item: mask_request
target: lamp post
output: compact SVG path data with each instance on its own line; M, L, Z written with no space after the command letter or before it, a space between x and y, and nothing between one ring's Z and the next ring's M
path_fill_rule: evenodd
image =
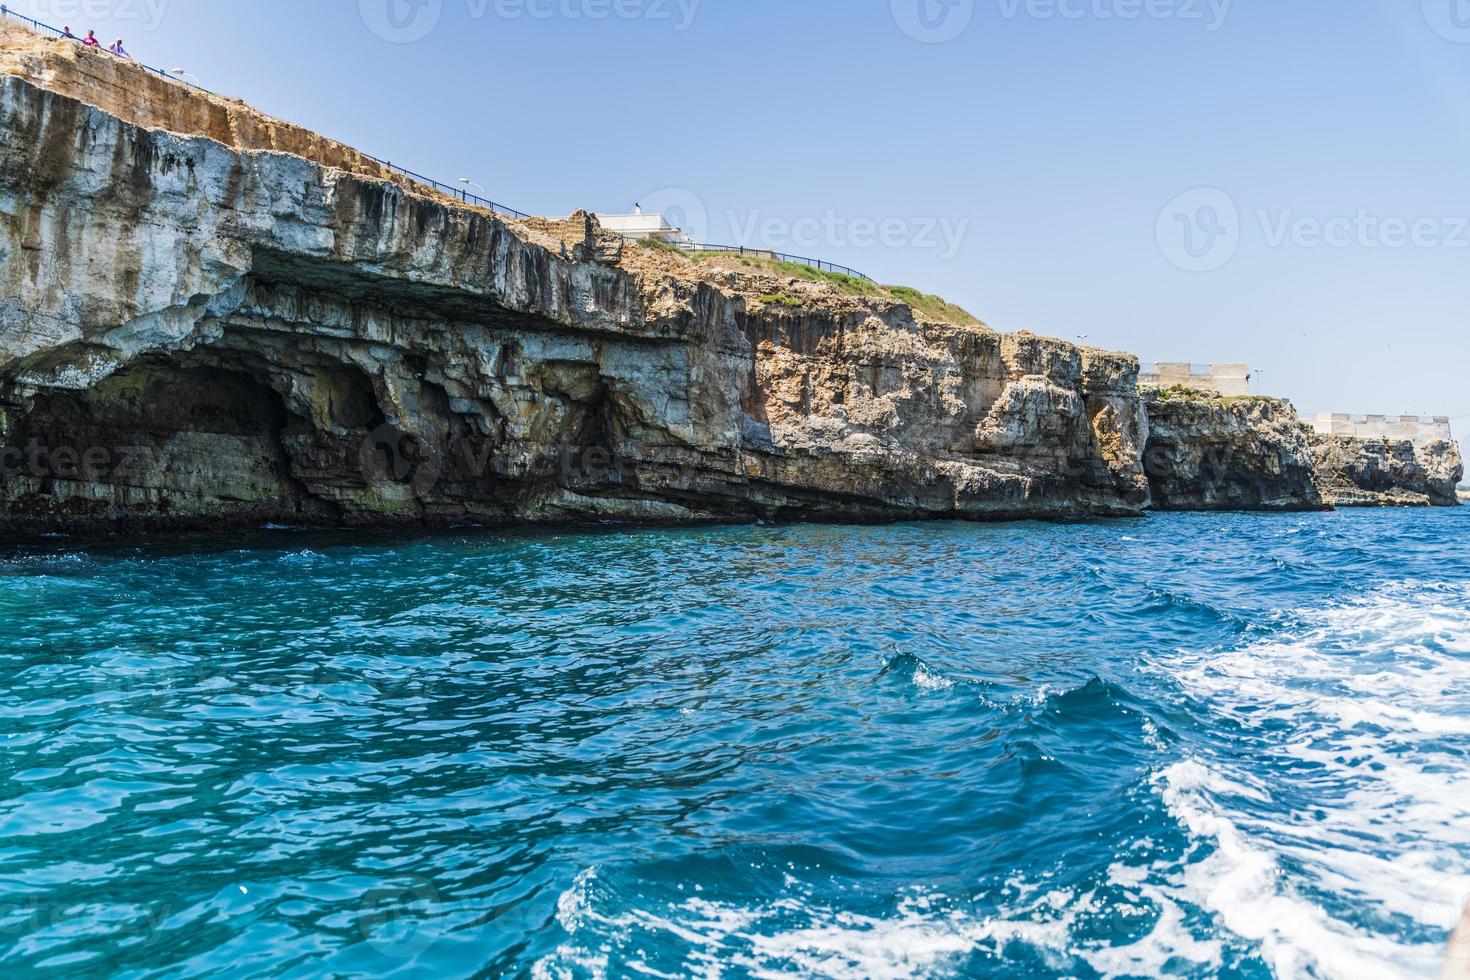
M182 68L174 68L170 70L170 74L182 77L186 76L194 81L191 82L197 87L204 88L198 76Z
M479 189L479 197L488 199L488 196L483 185L466 177L460 177L459 182L467 187L472 186Z

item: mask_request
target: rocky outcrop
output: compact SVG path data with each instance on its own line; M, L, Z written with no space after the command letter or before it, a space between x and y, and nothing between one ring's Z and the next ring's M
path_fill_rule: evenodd
M1464 475L1463 461L1457 445L1452 441L1437 440L1422 444L1406 441L1355 438L1318 434L1311 438L1319 488L1325 500L1338 507L1411 506L1457 506L1460 502L1457 485Z
M1294 408L1287 402L1265 398L1222 398L1206 393L1171 390L1145 389L1149 429L1145 459L1154 510L1228 510L1295 511L1328 509L1314 481L1315 469L1309 437Z
M590 215L561 222L516 222L357 168L358 159L292 134L293 153L244 148L242 116L187 136L142 127L67 94L88 54L64 46L1 62L0 74L0 525L11 532L225 526L242 523L382 524L615 518L621 520L1068 516L1136 514L1148 498L1141 460L1146 428L1133 357L927 318L894 299L740 269L668 267L600 232ZM156 110L188 128L213 111L204 106ZM148 100L199 98L162 81ZM108 61L107 72L137 71Z

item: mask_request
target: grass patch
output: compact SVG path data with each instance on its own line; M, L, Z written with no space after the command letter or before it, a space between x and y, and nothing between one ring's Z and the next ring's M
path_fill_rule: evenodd
M966 310L933 294L926 294L909 286L890 286L886 288L890 296L907 304L913 309L931 319L961 325L979 325L980 321Z
M644 238L640 243L652 248L674 251L697 263L714 263L728 268L745 269L770 275L830 285L843 295L893 299L906 304L924 319L964 326L979 326L981 321L964 309L938 296L907 286L887 286L847 273L815 268L802 263L778 260L758 255L716 251L685 251L667 243ZM777 303L790 307L802 305L801 299L781 291L759 297L762 303Z
M1180 385L1175 385L1167 388L1156 386L1140 385L1138 389L1141 396L1149 400L1164 402L1177 401L1201 401L1216 400L1219 396L1214 394Z
M690 258L690 254L668 242L653 238L646 237L635 240L637 244L650 249L673 254L686 259Z
M1216 393L1177 385L1166 388L1155 386L1140 385L1138 389L1140 396L1147 400L1161 402L1181 401L1206 402L1224 405L1245 404L1288 404L1285 399L1262 395L1222 396Z
M803 301L799 298L783 291L775 293L763 295L759 297L760 302L767 304L778 304L793 308L803 305Z
M884 292L883 287L873 282L851 274L814 268L801 263L779 261L773 263L775 271L783 275L808 281L828 283L835 286L841 292L852 295L881 296Z
M1256 395L1247 395L1243 396L1229 396L1218 399L1226 404L1249 403L1278 404L1286 404L1288 400L1272 396Z
M802 263L778 260L756 255L743 255L738 253L711 251L696 251L688 254L697 262L715 262L784 277L833 285L842 293L850 295L877 296L885 295L884 287L861 277L839 272L818 269Z

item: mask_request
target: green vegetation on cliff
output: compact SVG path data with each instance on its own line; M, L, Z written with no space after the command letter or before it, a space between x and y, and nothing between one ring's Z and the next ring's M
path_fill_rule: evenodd
M979 326L981 321L964 309L934 294L927 294L910 286L884 285L850 274L817 268L801 263L781 260L755 254L743 254L736 252L686 250L660 240L645 238L636 243L644 247L680 256L691 262L747 269L775 276L831 285L844 295L891 299L908 305L920 318L964 326ZM801 301L783 291L762 296L761 302L777 302L790 306L799 306Z
M1138 389L1141 396L1148 401L1164 403L1173 402L1201 402L1225 405L1257 403L1264 404L1287 404L1286 400L1270 396L1259 395L1223 396L1214 392L1191 388L1181 385L1166 387L1140 385Z

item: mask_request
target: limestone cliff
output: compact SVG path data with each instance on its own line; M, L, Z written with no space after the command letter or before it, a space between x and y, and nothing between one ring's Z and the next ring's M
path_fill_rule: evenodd
M1464 475L1463 461L1457 445L1452 441L1438 440L1420 445L1409 441L1353 438L1320 434L1312 436L1312 446L1318 473L1318 484L1324 499L1338 507L1405 506L1457 506L1461 502L1456 487Z
M9 531L208 527L265 522L356 524L612 518L632 520L1051 516L1136 513L1148 498L1141 460L1146 427L1133 358L1024 334L1007 337L958 317L919 312L887 291L858 296L838 285L626 247L581 213L568 222L511 221L382 173L345 149L107 59L29 38L0 60L0 519ZM139 102L127 120L96 106L134 84ZM163 121L187 134L145 128Z
M1152 506L1159 510L1239 510L1294 511L1328 509L1314 482L1315 467L1307 432L1290 403L1268 398L1223 398L1207 393L1178 390L1144 389L1150 430L1144 459L1152 494Z

